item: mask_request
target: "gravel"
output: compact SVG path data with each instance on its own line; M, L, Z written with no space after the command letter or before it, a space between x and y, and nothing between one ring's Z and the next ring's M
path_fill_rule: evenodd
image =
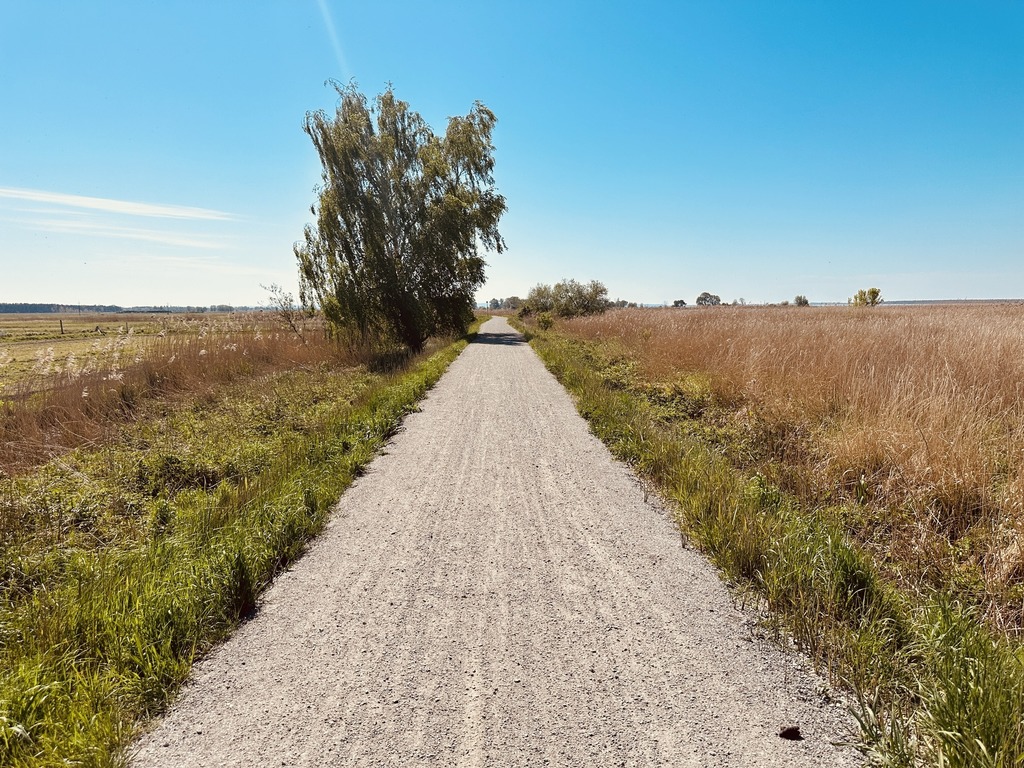
M797 654L781 652L759 639L752 617L739 609L711 565L684 544L666 512L650 502L628 468L614 460L577 414L569 396L504 319L495 317L457 360L385 451L341 499L325 532L263 597L257 615L199 665L169 712L132 746L133 766L407 765L518 766L850 766L861 763L852 749L832 745L851 736L851 719Z

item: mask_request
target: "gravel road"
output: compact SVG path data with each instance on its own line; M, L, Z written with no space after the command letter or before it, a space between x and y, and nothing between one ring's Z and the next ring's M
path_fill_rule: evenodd
M800 660L753 638L750 619L737 608L711 565L682 542L665 513L647 502L635 478L590 434L567 394L505 320L496 317L457 360L391 444L342 498L325 532L264 597L257 615L201 664L167 716L133 745L133 766L451 766L858 766L854 751L831 744L849 736L850 722L839 707L823 700L820 683ZM780 739L780 728L799 725L803 741Z

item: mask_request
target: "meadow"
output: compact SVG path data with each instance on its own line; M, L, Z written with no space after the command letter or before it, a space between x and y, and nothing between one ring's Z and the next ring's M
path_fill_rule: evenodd
M418 357L337 346L314 319L295 325L263 314L129 319L118 316L105 325L87 320L80 339L42 338L38 328L7 327L14 350L0 339L0 358L36 360L6 378L0 419L0 765L123 765L126 745L141 722L158 712L187 676L193 662L254 610L258 595L324 525L332 505L466 344L466 340L436 340ZM104 340L92 339L97 324L108 329Z
M831 678L855 691L865 753L884 765L1018 766L1024 757L1024 653L1020 641L1024 611L1024 402L1024 305L993 304L910 307L730 307L612 310L600 315L557 321L550 331L526 326L536 350L573 394L596 434L674 504L683 533L709 554L743 597L766 611L766 621L784 638L808 652Z
M67 449L102 441L122 422L134 417L137 407L155 397L195 394L230 381L313 364L352 365L366 360L366 354L339 347L326 337L321 321L306 318L294 331L270 312L179 315L30 315L0 316L0 403L5 417L0 422L0 473L16 474Z
M651 400L701 413L706 432L738 466L754 472L811 507L832 506L852 536L874 552L889 574L910 588L954 584L981 604L994 624L1010 632L1018 632L1024 619L1024 343L1024 305L857 308L716 308L712 311L620 311L564 323L565 332L582 340L601 341L636 365L636 377Z

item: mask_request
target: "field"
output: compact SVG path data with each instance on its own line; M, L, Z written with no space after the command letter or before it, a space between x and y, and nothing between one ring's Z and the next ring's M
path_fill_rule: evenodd
M136 417L137 408L154 398L195 395L231 381L298 367L321 364L342 365L359 363L363 359L351 350L342 350L328 340L319 321L306 320L294 331L270 312L184 315L42 315L0 316L0 404L5 410L0 426L0 474L15 475L72 448L99 443L113 435L119 425Z
M717 308L712 311L623 311L567 322L562 329L575 338L600 342L635 367L635 379L654 400L700 413L706 432L737 465L754 472L811 507L832 506L851 533L887 564L887 572L909 586L955 584L983 604L993 622L1008 631L1019 631L1024 614L1024 360L1024 305L855 308Z
M17 387L27 379L41 379L53 372L101 366L111 358L115 349L119 349L119 357L137 351L145 340L166 335L170 316L149 315L95 314L74 315L40 314L32 315L0 314L0 393Z
M534 346L576 398L578 407L612 449L676 505L683 533L709 553L744 596L763 606L782 634L810 653L825 672L857 693L867 752L884 765L1018 765L1024 750L1024 652L1019 641L1024 621L1024 356L1024 305L993 304L914 307L729 307L615 310L596 316L557 321L550 332L527 325Z
M193 661L253 610L257 595L324 525L330 507L467 342L438 339L419 358L345 348L330 343L316 321L293 328L267 312L251 315L132 318L109 316L65 322L63 339L55 318L7 318L0 358L10 360L0 413L0 765L117 764L140 719L156 713L187 675Z

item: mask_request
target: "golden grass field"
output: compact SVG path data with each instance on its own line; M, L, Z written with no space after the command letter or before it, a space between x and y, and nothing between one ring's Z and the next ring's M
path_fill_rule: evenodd
M29 378L43 377L57 371L74 370L99 362L117 347L125 354L129 348L136 349L143 340L155 338L171 324L167 315L94 314L0 314L0 393L15 386Z
M1007 629L1019 630L1024 610L1024 304L994 303L978 305L847 307L721 307L682 309L624 309L558 323L559 332L598 343L629 361L638 376L666 402L686 402L715 426L724 448L736 462L761 473L808 505L834 506L852 534L874 552L890 574L909 585L955 583L988 603L992 620Z
M319 320L305 320L305 330L299 337L272 312L177 315L96 314L90 315L0 315L0 473L17 474L73 447L97 444L133 415L141 404L155 397L179 394L197 394L237 378L321 363L354 360L352 352L327 341Z

